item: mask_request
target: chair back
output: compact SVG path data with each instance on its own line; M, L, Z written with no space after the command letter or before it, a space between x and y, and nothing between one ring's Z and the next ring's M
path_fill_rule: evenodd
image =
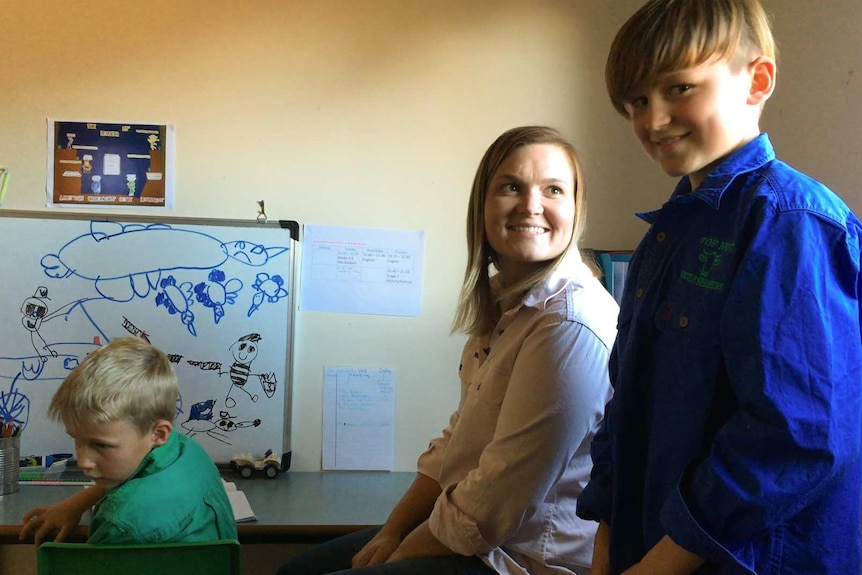
M105 545L45 542L39 546L37 552L38 575L241 575L240 543L234 539L208 542L120 545Z

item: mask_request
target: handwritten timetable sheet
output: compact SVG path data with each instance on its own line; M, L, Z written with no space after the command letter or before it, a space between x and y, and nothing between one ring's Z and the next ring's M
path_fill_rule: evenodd
M382 229L305 225L301 282L300 309L307 310L406 316L418 316L421 310L424 260L424 232Z
M392 470L394 466L394 438L395 370L388 367L325 367L324 372L324 395L322 463L323 470Z

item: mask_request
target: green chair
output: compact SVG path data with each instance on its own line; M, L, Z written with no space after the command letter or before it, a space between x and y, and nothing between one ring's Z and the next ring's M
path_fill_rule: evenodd
M186 543L121 545L103 545L47 542L40 545L37 552L38 575L241 575L240 543L234 539L221 541Z

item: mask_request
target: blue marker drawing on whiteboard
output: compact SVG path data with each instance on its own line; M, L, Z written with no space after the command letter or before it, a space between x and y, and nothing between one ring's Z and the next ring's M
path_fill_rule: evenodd
M256 279L252 286L253 289L257 290L252 299L252 304L247 313L247 317L251 317L254 312L258 310L264 301L274 303L289 295L286 289L283 288L284 280L280 275L276 275L270 276L268 273L263 272L256 274Z
M23 371L14 378L8 391L0 391L0 420L7 422L12 422L17 426L24 429L29 419L30 401L28 397L16 389L16 385L19 378L23 376Z
M7 298L14 335L0 348L0 415L26 424L31 401L43 402L44 384L61 382L89 352L125 333L151 340L154 345L167 346L177 363L191 351L179 337L203 339L216 336L229 343L245 332L264 331L248 326L233 334L249 317L248 309L263 309L287 296L284 279L277 273L288 268L289 247L234 238L226 240L192 225L127 223L108 221L82 221L69 233L59 237L21 261L22 270L34 269L44 277L23 288L17 286L11 298ZM246 383L249 377L259 378L266 397L274 397L278 384L274 372L252 374L251 363L245 376L236 357L231 362L213 369L211 378L232 372L229 389L206 393L226 398L217 403L237 403L233 387L239 387L252 396ZM245 413L224 407L202 427L212 427L213 434L261 426L262 413ZM203 398L189 396L188 406ZM182 414L182 400L178 398L177 415ZM235 377L244 378L241 386L234 382ZM189 415L189 425L199 419Z
M178 285L174 276L170 275L161 280L159 285L163 289L157 293L155 300L155 305L165 307L171 315L179 314L182 322L187 328L190 334L194 336L197 335L194 323L195 316L190 309L194 302L191 282L184 282Z
M224 305L228 304L232 305L236 302L237 296L243 286L242 281L236 278L226 279L225 273L219 269L214 269L209 274L206 282L201 282L195 285L194 289L196 300L205 306L213 309L214 321L217 325L225 313Z
M90 232L71 239L55 253L47 254L41 259L41 266L48 277L57 279L76 278L91 281L98 296L77 302L74 307L82 307L89 300L104 300L115 302L129 302L136 298L148 298L155 292L155 304L164 307L172 314L178 314L181 322L193 336L198 332L192 307L195 301L195 282L187 281L185 276L208 272L208 283L197 282L200 303L214 310L214 322L218 323L225 313L225 304L233 304L244 286L237 278L227 279L213 273L226 262L233 261L252 267L265 266L274 258L288 251L288 247L263 245L243 240L223 242L210 234L160 223L152 224L125 224L107 221L91 221ZM283 296L277 283L275 288L264 286L277 301ZM261 291L259 285L252 297L253 306ZM103 330L97 329L100 336L109 341ZM136 254L134 260L123 256L130 253ZM263 280L271 280L268 273Z

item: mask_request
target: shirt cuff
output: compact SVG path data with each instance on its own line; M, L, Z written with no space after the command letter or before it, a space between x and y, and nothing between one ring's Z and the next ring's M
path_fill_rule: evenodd
M437 448L433 440L427 450L418 457L417 464L417 472L439 482L440 472L442 465L442 461L445 450Z
M605 521L608 525L612 524L610 518L612 513L610 497L607 497L603 489L594 481L590 481L578 496L576 504L576 515L582 519L596 521Z
M733 575L757 575L754 571L744 564L734 552L728 549L706 532L688 509L678 485L665 502L660 513L660 521L667 535L678 545L710 562L722 565L722 574ZM746 551L739 549L740 556Z
M488 554L493 548L482 536L479 531L475 520L465 514L453 504L450 498L451 492L457 487L455 483L442 492L436 501L428 522L431 533L454 553L467 556Z

